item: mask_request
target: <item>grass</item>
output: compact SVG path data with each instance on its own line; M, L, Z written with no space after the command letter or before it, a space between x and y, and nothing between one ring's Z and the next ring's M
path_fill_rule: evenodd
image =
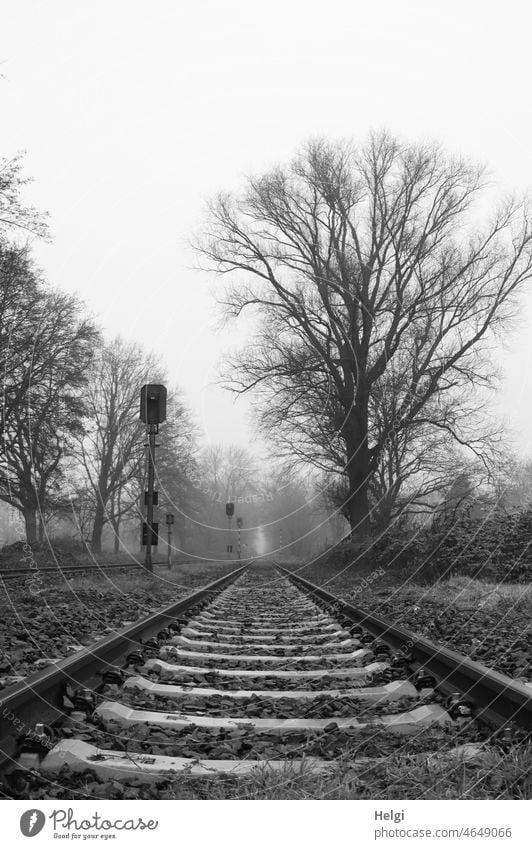
M139 593L171 594L177 590L194 589L210 583L234 570L236 565L225 562L216 563L192 563L173 565L171 569L156 566L153 575L140 569L111 570L102 572L97 570L86 572L80 575L67 575L66 579L61 573L42 573L37 569L29 575L22 577L18 582L14 579L7 581L6 585L10 596L16 598L22 588L22 596L26 596L25 584L35 583L37 577L43 596L60 588L64 591L81 592L95 589L102 593L123 596L133 596Z
M175 565L170 570L165 567L155 567L154 574L150 575L141 570L115 571L107 573L103 577L101 572L90 572L80 576L74 576L68 580L68 584L75 590L90 589L96 585L100 587L105 586L106 591L115 588L120 593L132 593L165 587L171 588L195 588L211 582L227 574L236 568L234 564L224 563L192 563Z
M118 564L132 564L144 562L144 552L129 550L123 550L117 553L106 551L94 554L78 543L62 539L51 539L41 543L36 543L31 546L33 562L39 567L53 567L58 564L63 567ZM24 556L27 551L22 548L22 541L5 547L0 552L0 570L28 566L27 560ZM202 559L196 555L174 554L174 560L190 560L190 564L201 564ZM159 562L162 568L166 569L165 546L159 555L157 549L154 550L153 559ZM207 564L212 563L217 556L222 562L221 554L206 558Z
M173 782L158 798L175 799L214 799L301 800L324 799L338 800L353 799L381 800L394 799L457 799L466 800L489 799L530 799L532 787L531 765L532 761L532 747L527 744L513 747L507 752L494 748L481 755L478 763L469 762L463 757L438 763L431 759L395 754L366 766L354 767L347 763L338 763L326 774L316 774L311 771L310 764L295 768L289 765L279 773L260 767L245 779L219 778L215 781L195 780L181 780Z
M454 576L445 581L441 581L427 592L425 587L424 591L428 597L443 603L452 603L458 607L470 608L475 606L484 608L488 610L500 609L501 604L505 607L510 607L532 618L532 584L507 584L495 583L459 576Z
M521 743L505 749L495 745L469 759L459 754L450 759L396 752L380 759L358 764L340 758L327 772L313 773L310 759L294 764L287 763L283 769L275 772L262 764L245 777L215 776L211 779L185 776L151 785L126 784L119 781L97 782L87 774L73 775L65 771L52 782L39 779L27 798L63 798L124 799L147 798L170 800L381 800L404 799L439 800L529 800L532 794L532 747L530 743Z
M366 568L358 571L351 567L340 566L330 562L320 562L308 567L296 568L297 574L334 594L355 597L354 603L364 607L366 602L378 600L399 592L406 594L413 599L418 598L433 602L445 607L452 605L460 609L480 609L505 612L510 609L532 621L532 583L496 583L458 575L428 583L417 581L416 577L405 572L391 569L379 571ZM367 581L367 585L361 586L363 581Z

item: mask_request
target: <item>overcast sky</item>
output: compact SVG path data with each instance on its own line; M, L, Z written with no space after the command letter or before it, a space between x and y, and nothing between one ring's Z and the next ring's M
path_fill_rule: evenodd
M370 130L384 127L409 140L438 139L448 148L489 164L501 185L518 190L532 187L530 16L526 2L385 2L276 0L258 4L245 0L198 0L194 2L118 0L20 0L2 3L0 42L1 156L26 150L25 172L35 179L25 194L37 208L49 211L53 241L34 250L51 283L82 295L109 334L138 340L161 355L173 380L183 387L209 441L249 440L245 406L212 386L218 360L232 340L230 331L215 334L216 313L212 301L217 282L193 269L194 257L186 244L198 226L206 200L220 189L237 189L245 175L286 160L310 136L363 139ZM506 379L502 408L514 424L521 451L532 454L531 294L524 303L521 323L504 356Z

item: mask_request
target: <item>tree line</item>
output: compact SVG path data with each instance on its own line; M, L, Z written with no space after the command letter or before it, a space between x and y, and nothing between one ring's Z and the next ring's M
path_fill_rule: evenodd
M32 258L30 238L47 236L46 218L20 202L24 180L19 159L0 164L0 365L2 376L0 479L0 499L22 514L29 544L52 538L59 530L84 542L95 553L111 545L117 553L124 538L138 551L146 471L145 428L139 417L141 385L151 382L168 384L168 377L159 360L137 344L119 338L107 340L80 298L50 286ZM247 451L239 446L202 445L201 433L178 386L169 386L167 419L158 438L156 477L162 523L166 512L175 514L174 539L175 546L220 556L229 541L225 512L225 501L234 499L237 514L243 520L246 552L254 554L259 525L265 522L268 545L275 546L278 537L297 548L312 530L313 514L307 507L305 485L301 477L285 487ZM282 530L271 530L280 520Z
M253 393L260 427L277 457L273 468L239 447L201 446L201 434L178 387L171 387L169 413L158 459L159 510L175 513L178 539L199 538L205 550L219 549L224 499L239 497L246 528L261 525L270 551L282 546L283 531L299 548L327 523L326 514L346 520L351 533L363 539L405 519L438 521L458 510L471 510L472 491L477 511L499 499L508 456L502 429L497 425L490 404L498 378L492 355L519 308L520 296L532 275L532 233L527 199L509 198L487 206L488 174L481 168L432 144L406 144L382 132L360 146L319 140L308 143L290 163L249 178L240 194L221 194L210 204L208 224L195 245L206 266L228 279L222 299L229 317L250 316L254 339L227 361L226 386L238 394ZM109 528L117 549L125 524L138 519L145 472L144 431L138 417L139 391L143 382L168 382L160 362L135 344L105 339L79 298L56 290L45 281L20 235L46 233L46 221L19 201L23 179L19 160L3 163L0 174L0 364L3 373L2 438L0 498L22 511L29 542L43 537L49 524L68 513L76 516L80 536L97 552Z

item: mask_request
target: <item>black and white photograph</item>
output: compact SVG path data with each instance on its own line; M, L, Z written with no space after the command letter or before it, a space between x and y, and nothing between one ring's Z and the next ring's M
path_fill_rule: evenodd
M426 0L246 2L242 0L106 0L23 0L0 3L0 807L9 846L118 841L121 846L278 847L457 846L528 847L532 778L532 12L524 0L432 3Z

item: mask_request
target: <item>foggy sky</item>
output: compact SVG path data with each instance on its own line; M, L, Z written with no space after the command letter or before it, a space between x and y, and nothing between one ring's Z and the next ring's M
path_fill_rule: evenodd
M220 354L229 346L245 339L245 328L214 333L218 318L212 297L220 283L193 268L196 261L187 243L201 223L205 203L216 191L238 189L244 174L257 173L288 158L311 136L364 139L370 130L385 128L410 141L438 139L445 147L488 164L503 187L520 191L532 187L530 67L529 59L530 17L526 2L378 2L244 2L152 0L149 4L130 0L49 0L3 4L0 40L1 156L27 150L24 171L35 179L24 195L35 207L49 211L53 243L35 245L35 253L50 282L83 297L109 334L139 341L162 356L171 378L183 388L209 441L249 441L248 404L234 401L212 384ZM501 409L514 427L520 451L530 454L532 286L520 320L500 357L506 376Z

